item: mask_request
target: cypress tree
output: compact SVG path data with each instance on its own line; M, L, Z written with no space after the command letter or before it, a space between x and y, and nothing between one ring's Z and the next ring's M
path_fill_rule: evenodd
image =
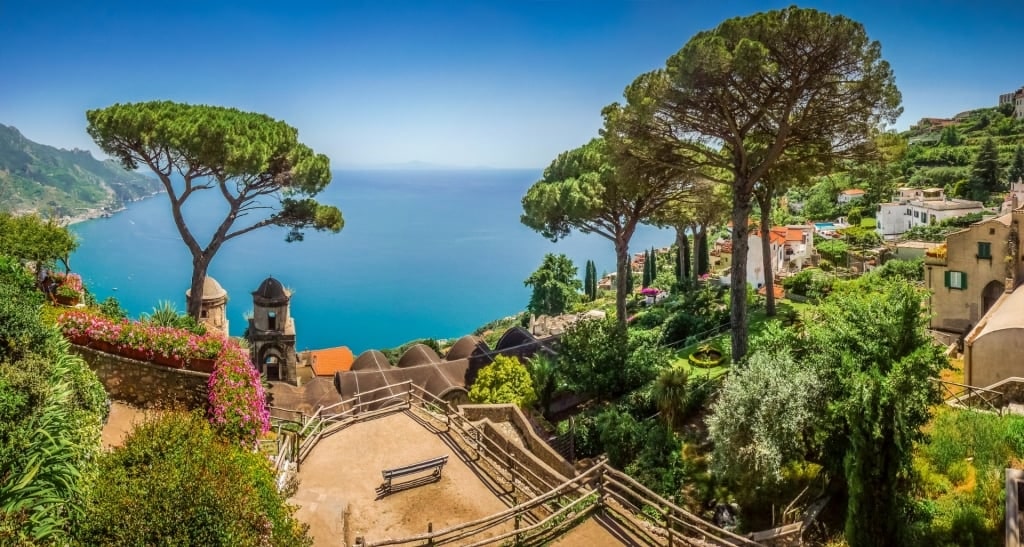
M972 173L969 181L968 190L970 199L984 202L988 200L991 193L1001 191L1001 167L999 162L997 146L991 136L983 144L979 151L977 159L972 168Z
M596 264L592 261L590 261L591 276L592 280L591 291L593 299L596 299L598 295L598 280L596 270Z
M651 248L651 283L653 284L658 275L657 252L655 248Z
M591 286L593 281L592 277L591 266L591 261L587 260L585 267L584 284L583 288L587 300L594 300L591 292Z
M649 252L645 249L644 256L644 266L643 275L641 283L641 287L644 288L648 287L650 283L650 271L651 262Z
M689 236L684 231L679 239L680 243L679 251L681 256L679 261L681 269L680 282L681 282L685 279L691 279L691 249Z
M1008 173L1010 184L1015 183L1024 179L1024 146L1018 145Z

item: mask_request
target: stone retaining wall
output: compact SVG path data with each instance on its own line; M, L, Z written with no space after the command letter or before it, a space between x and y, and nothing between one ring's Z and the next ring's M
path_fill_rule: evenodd
M485 434L502 449L511 451L517 459L517 463L528 466L537 475L554 484L558 484L576 475L574 467L536 434L531 423L517 406L509 404L499 405L461 405L458 410L470 421L486 420L484 430ZM525 450L514 443L506 443L502 434L494 427L486 427L486 422L498 423L510 422L517 428L526 446Z
M72 344L71 350L82 357L88 365L97 375L111 399L124 402L139 408L173 408L202 409L206 407L208 396L207 385L209 374L171 368L131 359Z

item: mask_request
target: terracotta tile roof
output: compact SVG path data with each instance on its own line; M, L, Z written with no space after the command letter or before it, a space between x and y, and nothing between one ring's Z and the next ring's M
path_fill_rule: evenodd
M841 194L846 195L863 195L867 192L866 191L862 189L853 188L853 189L842 190Z
M346 346L318 350L312 350L309 352L312 357L312 368L316 376L333 376L336 372L349 371L352 365L354 360L353 352Z
M773 285L773 289L774 295L776 299L782 299L785 295L785 291L782 286L778 285ZM759 295L765 296L767 293L766 287L762 286L758 291Z
M786 235L785 237L786 241L793 241L800 242L804 240L805 230L800 228L786 227Z

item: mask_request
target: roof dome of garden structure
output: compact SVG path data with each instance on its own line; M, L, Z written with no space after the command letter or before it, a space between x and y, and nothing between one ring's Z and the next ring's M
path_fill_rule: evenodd
M480 338L470 335L466 335L457 340L455 344L449 349L445 357L446 360L450 361L469 358L479 346L483 347L483 353L487 353L489 349L484 341Z
M391 364L383 353L377 350L367 350L360 354L353 362L349 371L382 371L392 368Z
M440 362L441 360L437 353L431 348L421 343L419 343L412 346L405 351L400 358L397 364L398 368L403 368Z
M227 293L215 278L211 276L205 276L203 284L203 302L211 302L226 297ZM187 298L191 299L191 288L188 288L185 293Z
M266 306L279 306L287 303L290 298L290 294L284 287L281 282L271 277L269 277L262 282L257 290L252 293L255 304Z

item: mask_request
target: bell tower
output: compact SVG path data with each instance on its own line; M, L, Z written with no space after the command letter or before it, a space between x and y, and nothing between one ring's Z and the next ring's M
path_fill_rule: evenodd
M290 315L290 293L280 282L271 276L262 282L257 290L253 292L253 317L249 320L248 339L250 344L252 361L261 374L265 374L268 380L297 383L296 367L298 360L296 350L296 334L294 322Z

